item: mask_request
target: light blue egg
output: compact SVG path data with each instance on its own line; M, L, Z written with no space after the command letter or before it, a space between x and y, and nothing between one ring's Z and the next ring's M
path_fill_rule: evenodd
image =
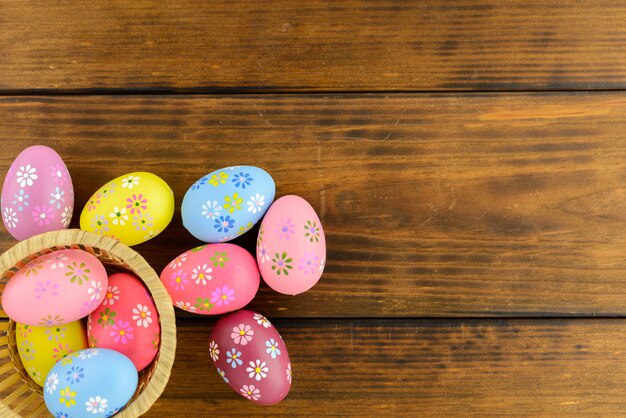
M113 350L101 348L92 348L79 351L64 358L55 365L47 375L43 390L45 403L53 417L58 418L110 417L123 408L136 391L138 380L138 373L132 361L122 354Z
M195 182L185 194L181 209L183 224L188 231L195 237L207 243L227 242L245 233L261 219L275 198L275 182L267 172L260 168L252 166L237 166L220 169L208 174Z

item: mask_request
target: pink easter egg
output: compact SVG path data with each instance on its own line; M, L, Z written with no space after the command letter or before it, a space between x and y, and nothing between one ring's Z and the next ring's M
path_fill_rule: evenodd
M249 303L255 297L260 281L259 273L254 259L245 249L233 244L221 243L200 246L181 254L168 264L162 272L160 278L172 299L176 307L194 313L206 315L220 314L240 309Z
M106 270L100 261L93 255L85 251L76 249L66 249L49 253L36 258L17 271L6 285L2 295L2 307L9 317L17 322L30 325L49 326L63 325L89 315L104 299L108 281Z
M90 347L107 348L112 349L125 355L133 362L139 372L150 364L157 354L160 340L160 325L157 309L151 296L141 280L132 274L123 272L114 274L109 277L109 284L102 304L88 316L87 327Z
M318 216L309 203L301 197L293 195L287 195L276 200L268 210L262 222L258 235L256 255L261 275L266 283L273 289L283 294L294 295L307 291L317 283L321 276L324 268L326 256L326 245L324 232Z
M263 315L247 310L242 310L222 317L216 324L211 333L209 343L209 354L215 365L218 373L227 384L239 395L255 403L262 405L271 405L279 402L286 397L291 387L292 377L290 359L284 341L276 329Z
M37 145L24 149L12 163L4 180L1 196L0 206L5 227L14 238L22 240L41 233L68 228L71 220L74 206L74 190L70 175L65 164L57 152L47 146Z

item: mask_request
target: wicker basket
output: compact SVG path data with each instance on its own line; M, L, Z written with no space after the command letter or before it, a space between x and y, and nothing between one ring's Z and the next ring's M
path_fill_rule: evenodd
M64 230L42 234L20 242L0 256L0 268L2 275L0 282L0 295L9 279L24 265L37 257L56 250L73 248L88 251L97 257L105 266L109 272L120 271L130 271L143 280L152 295L158 312L161 329L160 348L154 361L139 374L139 382L137 390L129 403L116 417L126 418L139 416L147 411L159 397L167 384L174 361L176 345L176 332L174 312L171 299L161 283L156 273L138 253L113 239L78 230ZM4 311L0 312L0 341L0 417L43 417L50 416L46 408L41 387L34 383L25 371L17 352L15 336L15 322L8 320Z

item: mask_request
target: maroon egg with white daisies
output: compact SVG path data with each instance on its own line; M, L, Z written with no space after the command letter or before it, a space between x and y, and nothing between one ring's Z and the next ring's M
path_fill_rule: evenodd
M211 333L209 343L210 356L214 363L221 378L239 395L257 404L264 405L272 405L278 403L286 397L291 387L292 377L290 360L284 341L274 326L261 314L247 310L241 310L225 316L217 322Z

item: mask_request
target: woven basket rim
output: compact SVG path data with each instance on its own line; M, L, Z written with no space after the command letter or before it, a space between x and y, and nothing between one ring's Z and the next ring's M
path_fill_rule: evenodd
M76 245L82 245L103 250L119 258L132 267L139 277L146 285L152 296L158 313L161 326L161 333L158 360L152 376L137 398L129 403L116 417L125 418L137 417L147 412L160 396L164 390L169 379L174 362L176 347L176 332L175 317L172 300L162 284L158 275L141 255L134 250L117 240L77 229L69 229L49 232L34 236L18 243L0 255L0 271L2 276L20 261L31 255L48 248ZM0 416L21 417L6 406L0 400Z

